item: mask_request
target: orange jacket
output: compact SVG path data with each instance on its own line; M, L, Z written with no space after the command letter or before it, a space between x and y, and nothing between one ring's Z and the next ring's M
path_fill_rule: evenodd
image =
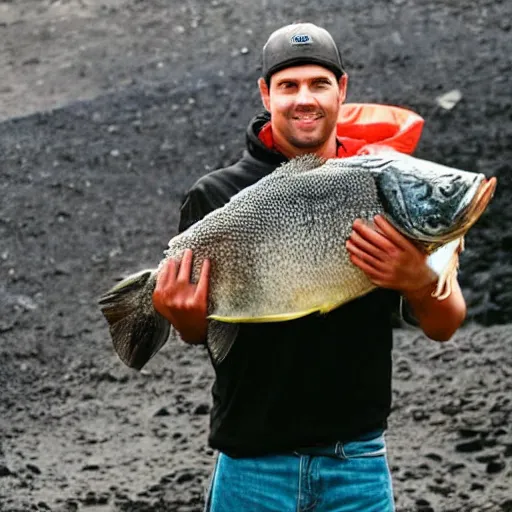
M349 156L374 153L383 146L403 153L412 154L419 142L424 124L424 119L419 115L407 109L399 107L379 104L360 104L355 103L341 105L337 127L337 138L345 148L346 152L337 156Z
M339 143L338 157L346 157L374 153L382 149L392 149L403 153L412 154L418 144L424 124L424 119L416 113L401 107L377 104L349 103L341 106L339 114L336 134ZM274 147L271 126L269 121L261 130L258 136L265 146L272 149Z

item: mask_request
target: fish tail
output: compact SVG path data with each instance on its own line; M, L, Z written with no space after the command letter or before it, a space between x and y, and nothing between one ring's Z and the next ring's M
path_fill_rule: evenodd
M153 269L146 269L125 278L100 297L99 302L100 308L108 323L114 348L119 357L127 366L140 370L161 348L167 341L170 331L170 323L154 309L152 298L153 291L155 287L157 271Z

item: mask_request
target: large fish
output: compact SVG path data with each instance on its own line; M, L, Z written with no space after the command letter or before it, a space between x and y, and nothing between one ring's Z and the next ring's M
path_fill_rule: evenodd
M128 276L100 298L100 307L108 322L115 350L125 365L139 369L164 345L169 335L171 325L153 308L152 297L158 271L167 258L180 259L186 248L193 250L193 280L197 280L202 262L206 257L211 260L209 295L209 323L207 343L215 362L221 362L230 349L240 323L288 321L313 313L325 313L376 288L360 269L351 263L345 244L356 218L366 219L370 224L375 214L381 214L404 235L429 255L449 243L461 250L464 236L485 210L495 190L496 178L486 179L485 175L460 170L395 152L385 152L379 155L323 160L313 155L302 156L289 161L253 185L236 194L226 205L210 213L187 230L171 239L160 266ZM436 296L441 300L450 293L450 277L458 270L453 256L442 267Z

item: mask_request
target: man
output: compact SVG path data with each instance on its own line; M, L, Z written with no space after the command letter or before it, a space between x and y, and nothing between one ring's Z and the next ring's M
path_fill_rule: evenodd
M377 216L374 228L356 220L347 246L353 262L380 288L325 315L314 315L283 323L243 324L227 358L216 366L209 444L219 452L208 497L207 511L365 511L385 512L394 510L392 485L387 462L384 437L391 400L392 315L403 299L426 335L439 342L450 338L465 318L465 303L455 277L451 295L443 302L431 297L437 278L427 265L426 257L383 219ZM368 153L385 146L412 153L419 137L418 116L405 110L381 106L344 106L348 80L337 46L328 31L308 23L285 26L272 34L263 49L263 75L258 82L265 113L255 116L247 131L247 149L239 162L204 176L192 187L183 201L179 228L181 232L292 157L310 152L329 158ZM206 340L209 261L204 261L198 284L190 282L192 255L189 250L180 263L170 261L161 271L152 299L157 310L170 321L186 343L201 344ZM382 128L385 116L393 122Z

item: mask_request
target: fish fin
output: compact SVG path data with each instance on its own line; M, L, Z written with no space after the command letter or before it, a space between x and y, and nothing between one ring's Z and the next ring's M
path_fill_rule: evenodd
M330 303L324 305L319 309L319 313L324 314L328 313L348 302L354 300L363 296L370 292L377 287L370 282L369 282L368 286L357 293L351 296L350 299L345 299L341 301Z
M287 313L254 317L246 316L248 317L232 317L217 315L211 315L207 318L228 324L245 323L257 323L278 322L282 322L299 318L318 311L320 307L316 307L309 310Z
M317 168L324 164L328 160L313 153L308 153L294 158L282 164L277 168L268 176L284 173L296 173L307 172Z
M231 349L239 331L239 325L234 323L226 323L213 320L210 320L208 324L207 339L207 343L208 349L213 360L216 365L221 363L225 358Z
M344 301L342 302L334 303L323 305L318 311L319 313L324 314L328 313L333 310L340 306Z
M439 273L438 283L434 292L432 292L432 297L436 298L441 301L450 296L452 289L452 279L457 275L459 264L459 255L464 249L464 237L457 240L458 244L451 244L450 250L451 254L448 261Z
M123 363L132 368L139 370L156 354L167 341L170 330L170 323L153 308L152 295L156 281L156 272L152 270L143 270L124 279L100 297L99 302L100 308L108 323L114 348Z
M257 317L232 317L217 315L211 315L207 318L229 324L244 323L256 323L283 322L293 320L315 313L325 314L335 309L349 301L360 297L368 293L374 289L376 286L370 283L367 287L349 298L345 298L340 301L331 302L315 306L315 307L305 310L279 314L261 316Z

